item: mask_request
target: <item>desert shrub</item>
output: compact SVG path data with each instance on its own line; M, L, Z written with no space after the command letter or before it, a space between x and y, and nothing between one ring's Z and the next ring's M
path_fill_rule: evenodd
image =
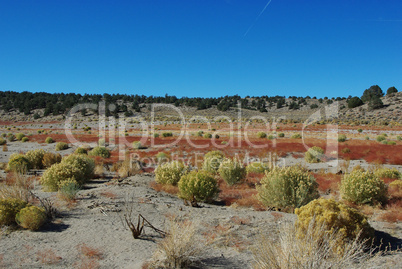
M10 142L13 142L15 139L15 135L11 133L10 132L7 136L7 140Z
M187 172L187 168L186 167L182 162L177 161L167 162L169 163L160 164L155 170L155 180L157 183L164 184L176 185L179 181L182 176Z
M29 151L28 151L25 155L27 159L28 159L30 163L30 167L34 169L41 169L43 166L43 161L44 155L47 153L42 149L37 149Z
M340 151L345 154L346 154L351 152L352 151L348 148L344 148Z
M360 128L357 130L359 133L362 133L363 130Z
M270 208L274 208L286 210L292 210L300 207L319 197L317 188L318 186L314 177L304 168L300 166L291 166L287 167L275 167L268 173L265 176L261 181L261 185L257 187L259 200L266 206Z
M308 229L319 230L317 227L323 226L325 233L332 233L337 232L340 236L336 242L333 242L337 252L343 252L345 243L352 241L359 237L359 239L367 239L374 236L374 229L370 226L366 217L361 213L359 211L344 204L331 199L325 199L321 198L313 201L306 205L295 210L295 214L297 215L297 221L296 223L297 235L303 239ZM308 227L313 223L314 227Z
M307 152L305 154L305 158L306 162L311 163L316 163L320 162L324 154L324 150L322 148L315 146L310 148L309 148Z
M87 154L88 150L87 148L82 147L78 147L75 151L74 153L77 154Z
M398 191L402 191L402 180L396 180L394 181L389 184L389 188L392 189L394 189Z
M142 149L143 147L140 141L136 141L132 143L133 148L136 149Z
M246 171L243 165L236 159L228 159L230 158L223 160L220 165L218 170L219 174L225 181L228 185L233 185L240 182L245 178L246 172Z
M301 139L302 137L300 133L296 133L292 135L291 138L294 139Z
M386 140L382 141L384 144L389 145L396 145L396 142L394 141L387 141Z
M78 155L74 154L67 157L64 157L60 163L52 165L51 167L47 169L40 180L41 184L44 185L47 191L58 191L62 182L67 180L74 179L80 186L84 184L93 177L94 170L95 166L94 160L85 155Z
M43 155L42 165L44 168L48 168L52 166L53 164L60 163L62 159L62 156L59 154L57 154L48 152Z
M374 173L377 177L382 178L398 179L402 177L401 173L395 168L392 169L383 167L375 170Z
M107 148L98 146L98 147L93 148L90 152L89 150L88 155L91 156L98 156L104 158L109 158L110 156L110 152Z
M167 268L190 268L193 262L201 258L206 247L196 228L195 224L189 221L180 222L176 221L170 221L167 231L167 236L158 245L151 262L149 268L160 268L158 269Z
M338 136L338 142L345 142L347 139L346 135L342 134Z
M75 200L77 194L80 189L80 186L73 178L62 181L59 185L59 188L58 193L60 198L64 200L69 202Z
M197 136L200 137L202 137L204 133L204 132L200 130L200 131L197 132Z
M252 162L246 166L246 170L247 174L251 173L255 173L262 174L266 172L264 171L269 171L269 165L267 163L259 162Z
M6 199L0 199L0 226L3 225L11 225L15 223L15 218L17 214L22 209L24 208L29 204L24 201L19 199L13 198L10 198Z
M270 140L277 138L273 135L269 135L267 138Z
M204 138L212 138L212 134L208 133L206 133L205 135L204 133Z
M379 135L376 137L376 141L379 142L386 140L386 137L383 135Z
M340 188L342 199L359 204L370 204L381 203L385 202L387 194L387 188L385 184L378 176L373 173L369 171L364 172L356 170L348 174L343 177Z
M101 147L105 147L106 143L105 139L99 139L98 142L98 146Z
M154 133L153 137L154 135L154 138L158 138L159 137L159 133Z
M264 132L261 131L257 132L257 137L260 138L266 138L267 136L268 135Z
M55 142L52 137L48 137L45 139L45 143L50 144Z
M45 223L47 218L45 210L34 205L23 208L18 214L17 212L15 219L18 225L26 229L33 230L33 231L37 230Z
M17 133L16 136L15 136L18 141L21 141L25 136L25 134L21 133Z
M161 163L168 162L169 160L169 158L167 154L163 152L158 152L156 155L157 162L160 164Z
M163 132L162 135L164 137L172 137L173 135L173 133L171 132Z
M212 200L217 194L219 190L216 179L209 173L205 171L193 171L189 173L182 176L178 184L179 190L180 192L179 197L189 202L193 205L195 205L199 202L211 202Z
M211 151L206 154L205 154L203 163L202 168L202 169L207 171L211 173L216 173L218 170L220 165L224 158L224 154L220 151Z
M56 151L60 151L63 150L68 149L68 144L64 142L58 142L56 145L55 149Z
M396 138L398 141L402 141L402 137L401 136L397 136Z
M363 105L363 101L358 97L353 97L347 101L348 108L353 108Z
M7 136L7 134L6 133L2 133L1 136L2 137L6 138Z
M5 145L6 144L6 140L2 138L0 138L0 145Z
M20 140L24 143L29 141L29 138L27 137L24 137Z
M370 140L370 138L371 137L367 136L366 135L365 140Z
M31 166L31 165L28 158L22 154L19 154L15 153L11 155L7 166L7 171L10 171L18 173L24 174L28 172Z
M279 135L277 136L282 138L285 137L285 134L281 132L282 133L277 134Z

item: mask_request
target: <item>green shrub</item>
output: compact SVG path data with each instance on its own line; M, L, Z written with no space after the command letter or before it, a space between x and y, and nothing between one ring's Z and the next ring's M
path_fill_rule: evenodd
M141 143L140 141L136 141L132 143L133 148L136 149L140 149L144 148Z
M206 154L205 154L203 163L202 168L204 170L214 174L218 171L219 167L225 156L224 155L221 151L211 151Z
M168 163L160 164L155 170L155 180L157 183L164 184L176 185L184 174L186 174L187 170L187 167L181 162L177 161L173 161Z
M269 135L267 138L270 140L277 138L273 135Z
M338 142L345 142L347 139L346 135L342 134L338 136Z
M253 173L262 174L266 172L264 171L269 171L269 165L265 163L261 162L252 162L246 166L246 170L247 174Z
M387 188L385 184L378 176L373 173L369 171L363 172L358 170L354 170L349 174L345 175L341 182L340 188L342 199L359 204L371 204L382 203L386 201L387 193Z
M52 137L48 137L45 139L45 143L50 144L55 142Z
M359 236L361 240L370 238L374 236L374 229L370 226L366 217L361 213L355 209L348 206L342 203L337 202L331 199L325 199L321 198L310 202L310 203L295 210L295 214L297 215L296 230L299 238L303 238L309 228L319 231L322 227L330 234L335 232L340 234L337 238L338 242L333 242L337 252L341 254L344 250L345 243L353 241ZM312 222L315 227L309 227Z
M225 181L228 185L233 185L240 182L244 179L246 174L246 170L242 164L236 159L228 159L230 158L223 160L220 165L218 170L219 174Z
M402 137L400 136L398 136L396 137L397 141L402 141Z
M268 135L264 132L261 131L257 132L257 137L260 138L266 138L267 136Z
M199 202L211 202L218 193L219 191L218 185L216 179L212 175L205 171L193 171L189 173L182 176L178 184L179 190L180 192L179 197L189 202L193 205L195 205Z
M386 137L383 135L379 135L376 137L376 141L379 142L386 140Z
M172 137L173 135L173 133L171 132L163 132L162 135L164 137Z
M305 168L298 166L290 166L288 167L275 167L268 173L265 176L261 181L261 185L257 186L258 196L261 202L267 207L291 211L292 209L300 207L319 197L317 188L318 186L315 179Z
M13 142L15 139L15 135L11 133L10 132L7 136L7 140L10 142Z
M168 162L169 160L169 158L167 154L163 152L158 152L156 155L157 161L160 165L160 163Z
M84 184L92 178L94 174L94 170L95 166L94 160L85 155L81 154L78 155L74 154L63 158L61 162L53 165L47 169L40 180L41 184L45 186L46 191L57 191L62 183L64 181L74 179L80 186Z
M360 128L357 130L359 133L362 133L363 130Z
M398 179L401 178L402 174L395 168L392 169L383 167L384 168L379 168L374 171L374 173L377 177L382 178Z
M64 142L58 142L56 145L55 149L56 151L60 151L63 150L68 149L68 144Z
M197 136L200 137L202 137L204 133L204 132L200 130L200 131L197 132Z
M98 146L98 147L93 148L90 152L89 150L88 155L91 156L99 156L103 158L109 158L110 156L110 152L107 148Z
M385 141L387 142L383 144L392 145L396 145L396 142L394 141ZM384 141L383 140L383 142L384 142Z
M281 132L282 133L277 134L279 135L277 136L282 138L285 137L285 134Z
M0 226L5 225L11 225L15 223L15 218L17 214L20 210L24 208L28 205L25 201L18 199L13 198L10 198L6 199L0 199Z
M324 150L322 148L315 146L310 148L309 148L307 152L305 154L305 158L306 162L311 163L316 163L320 162L324 154Z
M300 133L296 133L292 135L291 138L294 139L301 139L302 137Z
M31 205L22 209L18 214L17 212L15 219L17 224L22 227L33 231L37 230L45 223L47 218L45 210L36 206Z
M28 172L31 166L31 165L27 157L22 154L15 153L11 155L7 166L7 171L10 171L18 173L24 174Z
M367 136L366 135L365 140L370 140L370 138L371 137Z
M24 143L29 141L29 138L27 137L23 137L21 141Z
M154 135L154 138L158 138L159 136L159 134L158 133L154 133L153 137Z
M389 184L389 188L392 189L394 189L399 192L400 191L402 191L402 180L396 180L394 181Z
M75 200L77 194L80 189L81 189L79 184L73 179L69 179L62 181L59 185L59 189L58 191L59 197L68 202Z
M101 147L105 147L106 144L105 139L99 139L98 142L98 146Z
M204 133L204 138L212 138L212 134L208 133L206 133L205 135Z
M61 155L60 154L50 153L46 153L43 155L42 166L42 167L47 168L51 167L53 164L60 163L62 159Z
M17 133L16 136L15 136L18 141L21 141L25 136L25 134L21 133Z
M25 155L28 160L29 160L30 166L31 168L35 169L39 169L43 168L43 159L46 152L42 149L36 149L34 150L28 151Z
M2 138L0 138L0 145L5 145L6 144L6 140Z

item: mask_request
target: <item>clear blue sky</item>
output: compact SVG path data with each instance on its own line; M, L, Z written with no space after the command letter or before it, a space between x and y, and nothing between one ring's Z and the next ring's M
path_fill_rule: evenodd
M377 83L385 92L391 85L402 91L402 0L274 0L270 2L266 0L158 0L127 1L19 0L0 1L0 90L95 93L119 93L153 95L199 96L206 97L238 94L242 96L281 95L332 97L354 95L360 96L365 89Z

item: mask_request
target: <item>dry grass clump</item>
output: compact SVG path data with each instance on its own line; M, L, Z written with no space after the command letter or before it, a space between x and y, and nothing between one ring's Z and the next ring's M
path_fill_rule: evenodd
M28 203L31 198L30 190L32 190L36 181L36 177L31 177L17 173L8 173L6 179L5 183L0 183L0 198L3 199L14 198L22 200Z
M311 163L317 163L321 161L324 154L324 150L322 148L315 146L313 147L308 149L308 150L305 154L305 158L306 162Z
M261 236L256 247L253 250L254 261L253 268L258 269L281 269L285 268L300 269L326 269L363 268L367 266L377 259L381 255L381 251L374 254L375 249L367 250L366 241L362 241L357 238L344 244L344 252L340 254L334 250L334 242L337 242L341 235L335 231L328 232L324 226L317 226L312 222L308 227L303 238L297 236L297 232L294 225L289 223L280 227L279 238L275 240L271 237L265 236Z
M185 221L181 222L177 221L170 221L167 228L168 233L166 237L159 243L150 263L148 268L187 268L201 256L205 248L204 243L197 232L196 225L189 221Z

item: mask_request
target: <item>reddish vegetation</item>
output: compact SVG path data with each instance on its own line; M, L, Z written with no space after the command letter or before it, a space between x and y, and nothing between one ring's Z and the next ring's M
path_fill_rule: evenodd
M177 186L175 186L167 184L159 184L154 181L150 182L150 187L157 191L157 192L161 192L162 191L173 195L177 195L179 192L179 190Z
M341 181L342 176L340 175L329 173L324 174L318 173L314 173L313 175L319 185L318 186L319 191L323 192L324 193L331 191L338 191L339 189L339 184Z

